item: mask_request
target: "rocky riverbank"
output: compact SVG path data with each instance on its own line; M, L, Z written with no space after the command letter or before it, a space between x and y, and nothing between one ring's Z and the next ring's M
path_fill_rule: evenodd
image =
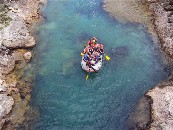
M25 120L25 116L26 112L30 109L28 104L30 99L31 85L29 79L23 79L23 77L27 63L31 60L32 56L32 51L30 51L32 47L36 44L34 37L31 33L31 29L35 22L37 22L40 18L40 7L44 4L45 0L4 0L0 2L0 15L4 16L0 18L0 109L1 107L0 114L0 129L14 129Z
M109 12L111 16L113 16L118 20L124 22L128 22L126 21L141 23L147 25L149 31L152 35L154 40L159 43L160 48L168 60L168 61L172 66L173 56L173 0L105 0L104 5L104 9ZM171 75L168 79L160 83L152 89L147 92L144 96L139 102L134 113L130 117L130 123L129 127L136 130L140 129L161 130L173 130L173 95L173 76Z
M151 90L150 90L145 94L149 96L150 96L152 100L151 109L151 121L149 129L154 130L172 130L173 128L173 120L172 122L173 116L173 76L171 75L167 80L159 84ZM154 13L155 18L154 22L156 31L159 37L162 50L164 51L166 55L172 62L173 58L173 0L164 0L166 1L158 0L148 0L150 7L150 8Z

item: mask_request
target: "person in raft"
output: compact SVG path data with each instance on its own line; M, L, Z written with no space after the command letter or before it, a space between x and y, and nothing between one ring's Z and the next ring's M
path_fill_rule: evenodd
M97 43L97 39L98 38L94 37L92 38L88 41L87 46L84 50L83 52L85 55L84 54L84 59L83 59L86 63L87 66L92 67L90 66L95 64L101 59L100 56L104 54L103 44L99 44Z
M96 44L97 40L97 39L98 38L94 37L92 38L88 41L88 42L86 47L83 52L85 55L85 53L89 53L91 56L94 51L94 44Z
M93 59L89 56L91 55L87 53L86 52L83 59L85 62L90 61Z
M95 45L93 44L97 42L97 38L95 37L92 38L88 41L87 46L89 46L93 47Z
M98 38L94 37L90 39L87 44L88 46L89 47L93 49L92 53L93 52L96 51L100 53L100 55L104 54L103 46L104 45L100 43L100 44L97 43L97 39ZM87 48L87 47L86 46L86 48Z

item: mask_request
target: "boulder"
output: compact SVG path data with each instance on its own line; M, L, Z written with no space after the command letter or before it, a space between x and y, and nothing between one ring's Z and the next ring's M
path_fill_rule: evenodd
M4 74L8 74L9 73L14 69L15 65L15 58L13 56L9 55L0 55L0 73Z
M153 10L155 19L154 23L156 27L157 28L155 28L158 34L159 38L161 42L161 46L164 51L167 55L168 57L173 58L173 34L172 36L173 32L172 15L172 11L171 13L172 7L173 5L171 4L170 3L171 0L169 1L170 0L165 1L157 0L156 2L152 3L150 3L150 9Z
M32 57L32 53L31 52L27 52L24 54L24 58L26 61L30 61Z
M172 122L173 116L173 84L170 84L166 82L159 85L158 85L153 89L147 92L147 95L150 96L153 101L152 106L152 115L151 113L152 121L153 121L150 126L150 129L153 130L168 130L172 130L173 126L173 120Z
M1 33L0 38L1 38L0 43L1 44L8 48L23 48L21 47L25 48L34 46L36 44L34 39L31 35L24 21L25 20L23 20L19 18L18 20L13 20L10 25L2 29L0 32Z
M7 94L0 94L0 129L2 129L3 124L4 124L6 119L5 118L9 113L11 110L14 103L14 101L12 97L11 96L7 96Z

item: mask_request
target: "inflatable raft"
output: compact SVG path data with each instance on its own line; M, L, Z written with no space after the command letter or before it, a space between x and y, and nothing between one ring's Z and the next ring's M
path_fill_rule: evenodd
M94 46L87 45L85 49L84 47L83 53L81 53L82 58L81 62L81 66L84 71L89 72L98 72L100 69L102 65L104 51L103 48L103 44L101 44L95 43Z
M92 65L88 66L86 61L84 60L84 56L82 56L81 65L82 69L86 71L87 72L98 72L100 69L102 65L102 60L103 62L102 58L102 54L100 57L100 60L96 62L97 61L91 60L91 62L90 60L91 64Z

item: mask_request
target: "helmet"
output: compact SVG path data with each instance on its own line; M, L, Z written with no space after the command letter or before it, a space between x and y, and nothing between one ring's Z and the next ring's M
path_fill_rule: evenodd
M94 42L97 42L97 38L95 37L94 37L91 39L96 41Z
M94 44L95 42L96 44L96 40L92 40Z

